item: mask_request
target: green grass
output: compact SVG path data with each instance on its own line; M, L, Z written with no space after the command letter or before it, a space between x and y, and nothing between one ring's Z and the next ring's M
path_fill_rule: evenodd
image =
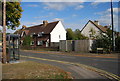
M67 72L66 72L63 70L57 67L45 64L38 63L29 61L20 63L12 64L3 64L3 79L72 79L71 74Z

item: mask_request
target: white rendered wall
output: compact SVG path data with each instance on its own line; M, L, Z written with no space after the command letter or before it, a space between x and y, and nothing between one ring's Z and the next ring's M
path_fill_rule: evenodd
M55 28L53 30L50 34L51 38L51 42L59 42L61 40L66 40L66 31L62 23L60 22L62 21L59 21ZM60 39L59 37L60 35Z
M96 31L95 37L96 36L98 36L99 35L101 31L93 24L92 24L90 21L82 31L81 33L85 36L90 37L91 32L89 32L92 28L95 32Z

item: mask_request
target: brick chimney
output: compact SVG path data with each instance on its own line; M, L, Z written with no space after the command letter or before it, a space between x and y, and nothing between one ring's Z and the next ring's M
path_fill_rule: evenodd
M43 25L44 27L47 26L48 22L47 20L45 21L43 21Z
M94 23L97 23L95 24L99 25L99 21L95 20Z

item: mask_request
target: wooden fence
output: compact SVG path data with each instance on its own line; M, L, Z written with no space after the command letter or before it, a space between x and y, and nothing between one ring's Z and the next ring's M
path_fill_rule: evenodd
M71 52L69 51L82 52L88 52L92 50L92 48L93 40L61 40L59 44L59 50L62 51L68 51Z

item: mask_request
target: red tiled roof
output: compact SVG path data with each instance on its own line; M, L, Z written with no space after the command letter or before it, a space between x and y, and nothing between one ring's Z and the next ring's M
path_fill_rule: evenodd
M105 27L101 25L99 25L94 22L90 20L89 21L94 24L97 28L104 32L106 32L108 28Z
M33 33L37 34L41 32L44 32L44 34L50 34L51 32L55 27L58 23L60 21L54 21L56 22L51 22L49 23L45 26L42 24L29 27L28 27L24 29L20 29L15 32L15 34L21 34L23 30L24 31L25 31L26 34L29 35Z
M101 25L99 25L94 22L90 20L89 20L87 24L85 25L81 31L85 28L88 23L90 22L96 26L97 28L103 32L106 32L108 28L105 27Z
M31 33L35 33L36 34L42 32L44 32L44 34L50 34L51 32L55 27L59 21L54 22L49 23L45 26L43 26L43 24L30 27L28 27L24 30L29 30L29 34L28 32L29 36Z

